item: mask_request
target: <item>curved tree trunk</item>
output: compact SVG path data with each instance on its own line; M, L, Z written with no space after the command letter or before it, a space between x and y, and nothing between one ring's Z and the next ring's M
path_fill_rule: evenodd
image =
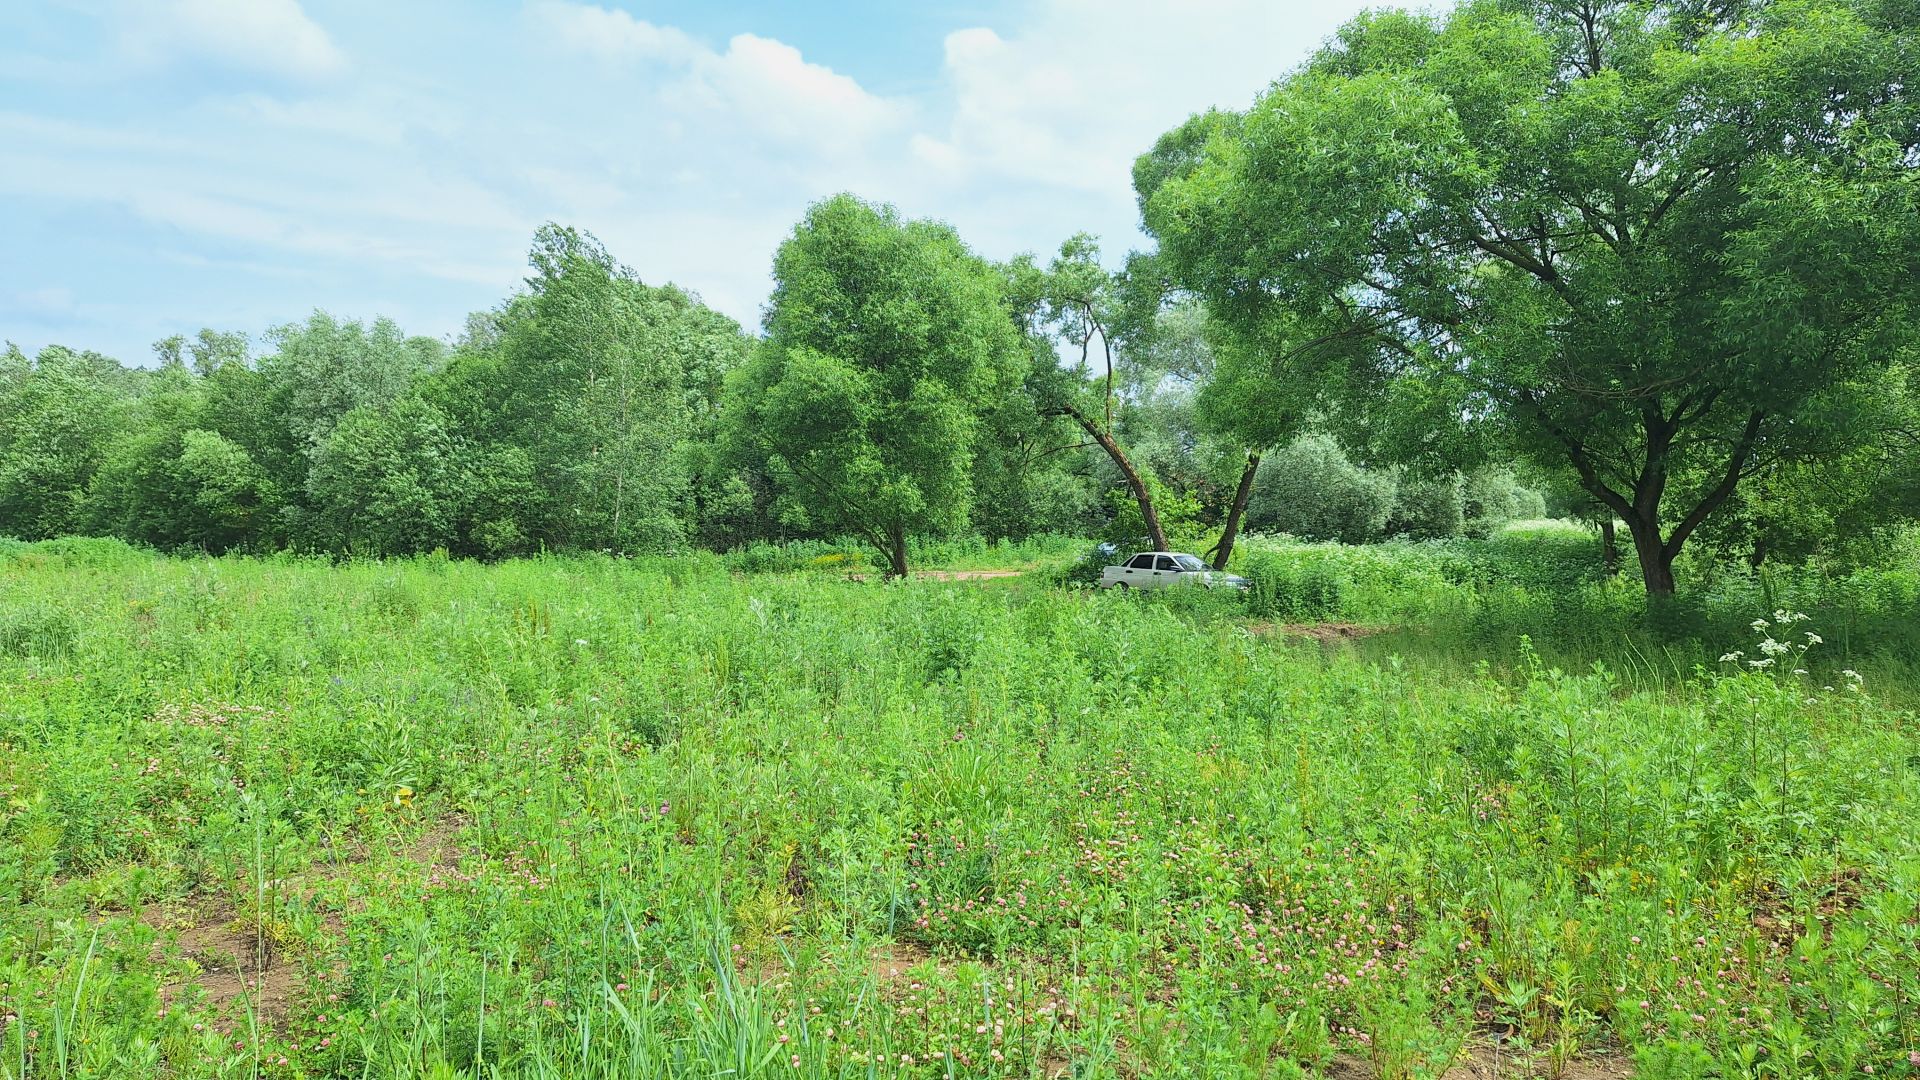
M1166 551L1170 548L1151 496L1142 476L1110 433L1070 402L1061 406L1061 411L1075 420L1087 435L1098 443L1122 473L1141 511L1151 542L1156 550Z
M1620 551L1616 531L1615 519L1610 511L1601 523L1602 555L1604 572L1610 577L1617 576L1620 564Z
M1229 513L1224 524L1221 538L1215 549L1213 568L1217 570L1226 570L1237 538L1244 512L1249 501L1253 482L1261 460L1260 453L1249 452Z

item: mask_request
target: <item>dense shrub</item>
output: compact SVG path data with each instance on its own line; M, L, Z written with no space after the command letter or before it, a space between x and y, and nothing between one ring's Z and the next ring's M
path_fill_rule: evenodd
M1419 540L1442 539L1462 535L1466 525L1464 480L1457 473L1432 479L1402 473L1398 481L1395 502L1385 528L1387 534Z
M31 566L54 566L108 570L122 569L153 560L157 557L155 553L113 537L82 537L74 536L27 542L0 537L0 562Z
M1250 581L1246 596L1248 613L1256 617L1285 620L1324 619L1341 615L1349 584L1341 569L1328 560L1300 557L1299 553L1268 550L1251 554L1237 568Z
M1368 470L1352 462L1330 437L1312 434L1269 456L1261 465L1245 517L1248 529L1289 534L1312 540L1335 540L1356 544L1380 538L1395 506L1396 483L1390 474Z
M1399 468L1372 469L1351 460L1336 442L1324 435L1307 435L1267 458L1257 477L1245 524L1250 530L1284 533L1309 540L1362 544L1397 537L1418 540L1436 540L1468 535L1481 539L1491 538L1510 522L1543 517L1546 511L1543 495L1521 483L1509 469L1494 467L1427 478Z

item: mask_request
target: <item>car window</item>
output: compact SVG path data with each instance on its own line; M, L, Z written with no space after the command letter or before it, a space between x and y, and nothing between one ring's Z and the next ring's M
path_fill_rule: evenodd
M1163 571L1177 571L1181 568L1172 557L1166 556L1159 556L1157 560L1157 564L1156 568Z
M1196 557L1186 554L1180 554L1173 557L1181 570L1192 572L1200 572L1208 569L1207 565Z
M1130 568L1141 569L1152 569L1154 557L1150 554L1141 554L1133 558L1128 565Z

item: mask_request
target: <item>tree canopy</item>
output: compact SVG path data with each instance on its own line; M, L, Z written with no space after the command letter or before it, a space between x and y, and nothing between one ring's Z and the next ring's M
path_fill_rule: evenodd
M570 549L630 555L793 539L860 539L902 575L913 539L1062 533L1205 552L1225 568L1243 528L1353 541L1481 535L1552 505L1601 531L1600 561L1619 569L1616 522L1625 522L1648 594L1664 596L1694 571L1737 561L1880 558L1920 510L1920 19L1911 0L1465 0L1445 12L1373 11L1354 20L1244 109L1202 111L1154 140L1131 170L1147 247L1122 257L1075 231L1052 253L988 262L949 227L844 193L813 204L772 258L774 288L756 334L674 284L645 282L587 231L551 223L534 233L524 284L447 340L410 335L394 322L313 311L257 337L211 328L163 336L146 368L59 346L0 351L0 536L107 533L163 548L504 557Z
M1834 453L1864 433L1848 399L1912 332L1920 204L1915 170L1920 118L1911 78L1915 23L1895 4L1796 1L1723 5L1475 0L1442 17L1391 11L1364 16L1242 115L1198 118L1169 136L1139 167L1145 217L1177 285L1195 293L1285 380L1370 405L1352 415L1405 459L1449 450L1460 431L1497 436L1528 457L1572 470L1585 490L1628 523L1650 592L1671 593L1673 557L1746 478L1773 462Z
M814 205L774 258L775 287L765 320L766 340L733 383L729 431L738 452L762 457L780 486L788 517L862 536L885 555L891 575L907 573L907 537L955 532L969 521L974 446L984 403L999 399L1018 379L1020 345L1004 309L1000 277L944 224L902 220L895 210L842 194Z

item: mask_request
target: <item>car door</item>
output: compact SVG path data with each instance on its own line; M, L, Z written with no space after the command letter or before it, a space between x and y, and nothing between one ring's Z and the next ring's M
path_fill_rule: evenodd
M1151 554L1138 554L1129 561L1123 574L1123 580L1130 585L1137 588L1149 587L1153 576L1154 558Z
M1153 576L1153 587L1164 588L1178 583L1180 579L1180 568L1177 562L1169 556L1159 555L1155 557Z

